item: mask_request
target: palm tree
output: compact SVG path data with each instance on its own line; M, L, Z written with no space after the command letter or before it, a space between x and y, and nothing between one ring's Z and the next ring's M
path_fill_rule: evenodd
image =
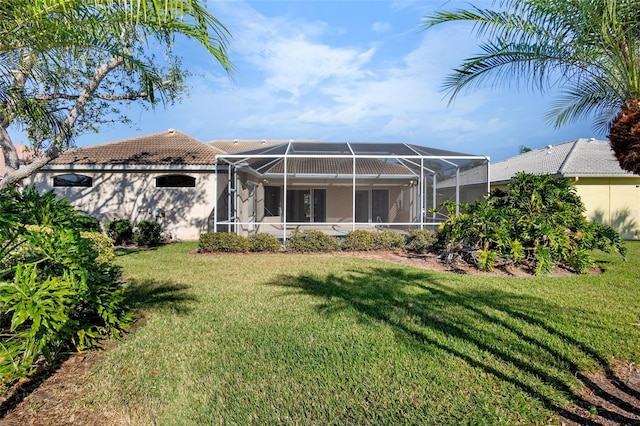
M464 89L484 84L503 84L515 80L524 81L543 92L556 87L562 88L559 97L553 101L546 118L557 127L577 119L592 118L596 130L608 133L612 148L622 168L640 175L640 0L504 0L495 2L496 9L472 7L452 11L439 11L423 19L425 29L447 22L463 21L472 23L475 36L480 40L481 53L466 60L446 78L444 85L452 100Z
M94 127L100 106L96 99L115 101L141 100L150 104L175 99L183 88L182 81L185 74L172 48L176 36L194 41L201 46L229 73L231 66L226 51L228 33L224 26L208 12L202 0L13 0L0 2L0 147L9 171L0 182L0 188L21 180L54 158L67 147L75 129L84 122L87 128ZM21 168L7 129L11 125L23 125L42 154L32 164ZM157 51L163 50L163 64L155 58L150 45ZM47 140L47 147L37 144Z

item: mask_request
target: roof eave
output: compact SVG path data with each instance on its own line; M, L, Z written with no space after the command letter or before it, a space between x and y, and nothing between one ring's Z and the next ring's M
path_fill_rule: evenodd
M68 164L60 165L57 164L53 165L47 165L41 168L39 171L71 171L75 170L94 171L148 171L152 170L167 171L214 171L216 167L214 164L200 165L143 165L103 164ZM219 165L218 164L217 168L224 167Z

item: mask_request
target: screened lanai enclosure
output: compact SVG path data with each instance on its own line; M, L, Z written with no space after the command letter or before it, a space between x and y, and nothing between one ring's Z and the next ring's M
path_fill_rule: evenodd
M489 160L486 156L464 154L410 144L289 142L272 145L265 144L254 150L217 155L215 167L218 204L213 216L213 230L234 232L245 235L264 232L278 236L285 240L295 230L318 229L334 235L343 235L355 229L391 229L402 230L435 226L444 219L438 210L443 201L473 202L489 192Z

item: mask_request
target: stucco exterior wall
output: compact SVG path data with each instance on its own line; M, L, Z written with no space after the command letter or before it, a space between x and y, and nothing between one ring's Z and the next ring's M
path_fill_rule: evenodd
M640 239L640 177L636 178L582 178L573 179L577 192L585 205L587 218L609 225L618 231L624 239L631 239L636 240Z
M623 239L630 240L640 240L640 178L629 178L581 177L571 179L585 207L585 216L590 220L609 225L618 231ZM499 188L505 190L507 185L491 185L492 190Z
M110 221L118 219L129 219L134 225L143 220L157 220L174 240L198 240L200 233L209 231L214 202L214 187L215 177L212 172L176 171L163 172L159 171L92 171L74 170L74 173L81 174L93 178L93 187L53 187L53 176L69 173L65 172L42 171L32 176L30 183L36 185L39 191L53 190L59 196L70 200L72 204L98 219L103 225ZM179 173L197 178L194 188L156 188L156 177ZM164 210L164 217L155 218L156 209Z

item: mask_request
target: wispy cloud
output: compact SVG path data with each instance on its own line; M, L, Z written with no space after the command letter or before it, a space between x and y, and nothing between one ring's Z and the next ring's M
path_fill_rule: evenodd
M462 94L451 107L440 85L448 72L476 50L468 28L456 25L437 27L425 32L417 30L420 19L436 3L429 1L374 2L372 7L384 8L371 22L361 26L358 34L343 20L305 16L299 9L271 8L265 14L243 1L211 2L214 13L229 29L232 35L229 52L238 72L233 79L228 79L210 59L202 60L195 54L188 57L188 66L198 76L191 79L191 97L168 111L156 111L151 117L140 112L141 122L153 121L161 129L175 127L202 139L223 138L258 138L381 141L402 141L477 153L505 144L537 146L514 135L519 132L529 137L549 137L528 117L533 114L530 106L516 113L516 108L525 105L520 99L504 97L504 101L481 90ZM402 14L403 20L394 20L396 14Z

